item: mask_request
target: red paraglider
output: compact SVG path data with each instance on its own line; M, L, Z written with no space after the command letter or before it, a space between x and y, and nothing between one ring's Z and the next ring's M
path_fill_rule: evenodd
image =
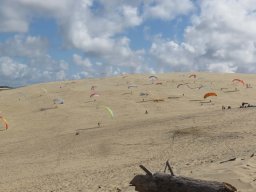
M245 85L245 82L243 80L239 79L233 79L232 82L238 82L242 84L243 85Z

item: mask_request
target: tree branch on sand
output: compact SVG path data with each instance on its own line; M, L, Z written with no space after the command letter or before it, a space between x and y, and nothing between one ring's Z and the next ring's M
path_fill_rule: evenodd
M195 192L234 192L238 190L235 187L230 184L224 182L210 181L195 179L187 177L178 176L174 175L174 174L168 161L166 163L165 171L167 166L168 167L170 171L171 174L161 173L156 173L152 174L149 170L142 165L140 165L140 169L141 168L145 171L146 175L137 175L131 180L130 185L131 186L135 186L135 190L139 192Z

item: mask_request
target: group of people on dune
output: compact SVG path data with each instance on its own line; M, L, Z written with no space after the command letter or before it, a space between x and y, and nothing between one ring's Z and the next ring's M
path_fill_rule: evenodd
M228 107L222 106L222 110L225 110L227 107L227 109L231 109L231 106L226 106Z
M241 106L239 107L241 108L254 107L256 107L256 105L253 105L246 102L242 102Z
M243 108L252 107L256 107L256 105L252 105L252 104L246 102L242 102L242 103L239 108ZM228 107L222 106L222 110L229 109L231 109L231 106L226 106Z

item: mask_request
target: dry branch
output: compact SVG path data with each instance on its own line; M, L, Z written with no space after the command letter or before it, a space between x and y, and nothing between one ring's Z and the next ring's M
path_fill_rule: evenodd
M139 166L145 171L146 170L147 175L136 175L132 180L130 183L131 186L135 186L135 190L139 192L233 192L237 191L235 187L229 184L224 182L210 181L196 179L185 177L179 176L175 176L171 174L159 173L152 174L150 171L143 166Z

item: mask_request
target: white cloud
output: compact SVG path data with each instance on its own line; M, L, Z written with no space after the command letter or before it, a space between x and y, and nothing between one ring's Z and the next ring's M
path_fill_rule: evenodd
M112 50L119 45L118 40L114 37L128 28L140 25L142 23L142 19L139 14L137 7L133 7L133 6L116 1L104 1L100 2L101 4L101 8L100 12L93 10L93 4L91 1L90 3L79 0L74 3L74 10L68 14L68 18L63 18L60 22L62 27L64 31L64 36L68 44L74 47L89 53L100 55L106 55L113 52Z
M7 57L0 57L0 73L2 77L8 77L8 78L13 80L24 77L26 74L27 70L27 66L23 64L15 62L11 58Z
M220 1L201 1L199 15L194 15L192 19L192 25L186 28L185 35L184 34L185 39L183 43L175 43L167 39L161 39L161 43L157 42L152 43L151 53L156 59L161 61L163 65L168 66L175 70L196 70L226 72L256 72L256 67L255 63L256 59L256 40L256 13L255 15L256 5L254 0L239 1L235 0L224 0Z
M106 1L102 0L54 0L56 1L48 0L41 1L35 0L15 0L17 1L2 0L0 11L0 32L28 32L30 23L35 19L42 17L55 19L61 29L61 33L65 42L65 47L70 48L75 48L80 50L90 57L97 58L96 63L101 63L101 66L94 65L89 59L83 59L77 55L73 55L74 63L91 68L95 67L104 71L108 71L109 66L113 65L114 70L118 67L128 67L133 71L141 71L148 68L145 64L145 50L133 50L130 46L130 39L120 34L126 30L141 25L146 19L155 18L166 19L170 20L179 15L184 15L189 13L193 9L193 5L190 0L170 1L162 0L156 1L132 0L127 2L116 0L110 0ZM57 67L52 67L55 65L59 66L47 53L47 41L39 37L26 37L16 36L15 38L0 45L0 53L10 57L25 57L30 59L29 65L42 70L55 71ZM13 52L4 49L4 45L12 48ZM48 72L45 76L51 76ZM90 69L91 73L96 70Z
M131 72L149 72L153 73L168 70L181 71L200 70L224 72L256 72L256 23L256 7L255 0L232 0L198 1L198 12L195 12L195 1L189 0L137 0L124 1L116 0L54 0L46 0L42 1L34 0L0 0L0 32L29 32L29 26L33 20L41 17L55 20L60 29L65 48L78 49L85 57L73 53L73 62L80 72L72 76L76 78L90 77L102 73L109 74L117 74L124 70ZM55 60L49 53L49 42L43 38L24 34L14 36L8 40L0 43L1 67L1 73L6 80L12 79L6 74L13 70L16 77L22 79L26 77L31 77L31 81L64 79L70 76L67 72L70 66L67 62ZM138 27L148 20L155 19L169 21L178 17L190 14L194 12L190 26L185 29L183 43L171 39L158 36L153 40L150 49L132 49L127 30Z
M171 66L171 70L176 71L185 71L193 68L193 61L195 52L194 47L188 44L184 43L179 44L171 40L167 41L161 38L159 39L153 43L150 49L150 54L157 60L158 66L162 66L167 65Z
M234 67L232 63L227 63L221 62L219 63L213 63L209 64L208 68L210 72L217 72L228 73L232 73L237 70L237 67Z
M92 67L92 65L89 59L87 58L83 59L80 55L75 54L74 53L73 58L74 63L80 66L82 66L88 68Z
M166 0L158 1L152 0L148 2L150 3L146 3L144 14L144 17L149 18L157 18L166 20L170 20L175 18L177 16L182 15L186 15L191 12L194 8L194 4L189 0Z
M0 54L3 55L13 57L30 57L28 58L38 57L43 55L46 54L48 46L48 42L47 40L40 37L30 36L18 35L16 35L12 38L7 40L7 41L0 43Z
M29 83L44 82L49 81L62 80L67 77L67 71L69 68L69 64L62 60L58 61L52 58L47 52L48 42L40 37L28 36L21 35L17 35L12 38L8 39L0 44L0 55L5 55L0 58L0 81L6 85L12 86L23 85Z
M29 28L29 25L33 18L39 17L41 16L45 17L49 17L53 16L59 18L66 14L72 6L73 0L53 0L55 1L47 0L42 1L34 0L17 0L13 1L7 0L1 0L0 13L0 32L28 32Z

